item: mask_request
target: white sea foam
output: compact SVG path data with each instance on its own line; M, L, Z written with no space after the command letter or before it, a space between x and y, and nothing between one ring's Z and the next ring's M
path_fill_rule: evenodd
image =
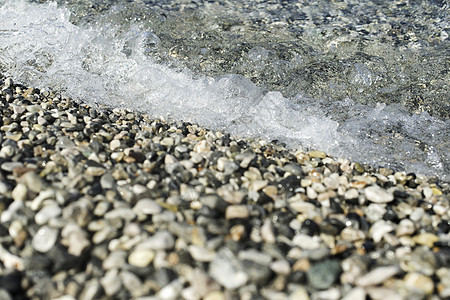
M450 148L449 141L450 122L436 119L425 113L411 115L399 107L380 104L374 107L357 104L349 99L337 99L334 103L305 99L299 96L293 99L284 98L279 92L268 92L254 84L248 79L238 75L229 75L218 78L194 77L189 70L176 71L163 64L156 63L147 55L148 47L159 43L159 38L149 31L144 31L139 23L130 23L126 31L116 24L100 19L89 28L80 28L69 22L70 12L54 4L30 4L24 1L0 1L0 71L30 85L38 87L52 87L64 90L71 96L87 102L125 107L155 116L161 116L193 122L216 129L222 129L239 135L281 140L290 146L324 150L330 154L377 165L404 167L407 171L437 175L448 181ZM375 79L361 71L357 79L364 83Z

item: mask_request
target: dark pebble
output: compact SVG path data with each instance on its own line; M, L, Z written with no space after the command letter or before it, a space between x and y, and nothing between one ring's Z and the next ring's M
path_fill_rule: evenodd
M310 219L306 219L302 224L300 231L300 233L312 236L320 234L320 228L318 224L317 226L317 223Z
M330 259L332 260L328 260L315 263L307 272L307 279L309 284L314 288L322 290L328 288L336 281L339 276L341 272L341 268L339 260Z

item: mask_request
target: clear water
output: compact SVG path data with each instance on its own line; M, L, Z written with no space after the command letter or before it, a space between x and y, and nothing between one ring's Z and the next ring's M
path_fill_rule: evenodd
M32 86L62 89L70 96L89 103L125 107L152 115L193 122L215 129L225 130L238 135L285 142L292 148L319 149L333 155L375 165L404 169L409 172L436 175L448 182L450 171L449 71L448 7L439 1L416 4L405 1L399 2L346 1L330 3L326 1L243 1L225 1L220 4L204 1L64 1L64 5L53 2L0 0L0 72Z

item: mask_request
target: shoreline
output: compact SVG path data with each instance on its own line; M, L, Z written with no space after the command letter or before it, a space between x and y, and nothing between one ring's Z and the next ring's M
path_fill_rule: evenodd
M365 299L366 295L372 298L450 297L449 185L430 178L384 168L367 170L360 164L343 159L336 160L321 151L293 152L279 145L235 138L225 133L211 131L189 123L153 120L142 114L118 109L96 109L49 92L14 84L13 79L0 79L2 110L0 164L1 225L2 237L0 256L4 268L0 269L0 292L16 299L50 298L55 299L177 299L248 299L256 295L269 299L332 299L336 298ZM21 284L6 285L13 279Z

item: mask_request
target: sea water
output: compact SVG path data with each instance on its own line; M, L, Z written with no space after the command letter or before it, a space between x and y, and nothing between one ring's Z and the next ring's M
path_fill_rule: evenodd
M332 155L374 165L438 176L441 180L448 181L450 172L449 69L448 8L445 3L424 1L420 4L406 1L386 3L382 1L263 1L257 0L237 1L64 1L60 3L45 1L0 0L0 73L34 87L58 89L77 99L94 105L98 104L126 108L153 116L188 121L241 136L282 142L293 148L322 150Z

